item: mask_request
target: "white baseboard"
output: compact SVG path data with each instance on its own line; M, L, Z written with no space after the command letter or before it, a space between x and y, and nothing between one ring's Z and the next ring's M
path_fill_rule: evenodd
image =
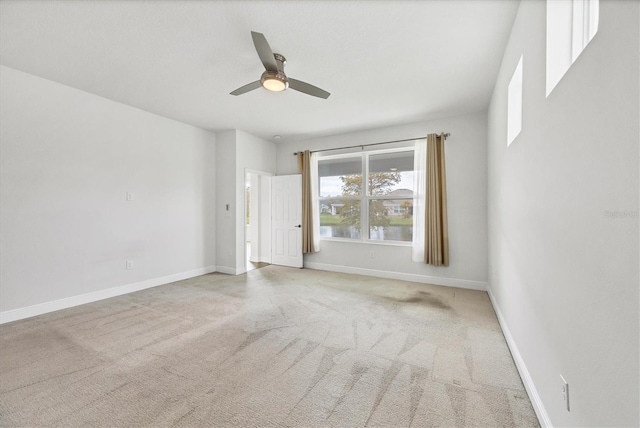
M477 290L483 291L487 291L487 283L485 282L461 279L438 277L390 271L377 270L371 269L319 263L311 262L305 262L303 267L312 269L362 275L401 280L415 282Z
M506 321L496 301L490 288L488 286L487 290L488 294L509 348L516 364L517 368L530 399L535 412L542 427L553 428L552 424L540 397L530 374L507 325Z
M157 278L110 288L84 294L69 297L16 309L0 312L0 324L2 324L27 318L101 300L142 290L190 278L214 272L216 271L215 265L210 267L201 268Z
M235 268L228 267L224 266L216 266L216 272L225 274L234 275L235 275Z
M232 275L239 275L246 272L246 268L244 267L234 267L220 266L216 266L216 272Z

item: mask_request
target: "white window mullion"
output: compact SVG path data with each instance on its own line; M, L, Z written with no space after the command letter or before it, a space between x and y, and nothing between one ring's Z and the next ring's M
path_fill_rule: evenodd
M585 45L585 39L584 35L585 31L585 9L584 0L573 0L572 5L572 56L571 61L574 62L575 60L582 51Z
M368 153L363 153L362 160L363 164L362 168L363 174L363 191L361 203L361 226L362 224L361 237L364 242L369 241L369 215L368 211L369 179L368 181L369 176Z
M595 35L598 29L599 17L599 0L588 0L587 10L588 12L587 18L588 20L588 31L585 39L589 42Z

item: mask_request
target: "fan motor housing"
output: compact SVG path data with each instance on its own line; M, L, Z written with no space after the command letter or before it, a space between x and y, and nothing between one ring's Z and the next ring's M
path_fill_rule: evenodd
M287 77L284 73L280 71L276 72L270 71L265 71L262 75L260 81L263 87L268 90L276 92L285 90L289 87L289 83ZM274 81L274 80L282 83L283 87L275 89L271 89L268 81Z
M284 70L284 66L286 63L286 58L282 55L277 53L273 53L274 57L277 63L278 67L279 70L282 71Z

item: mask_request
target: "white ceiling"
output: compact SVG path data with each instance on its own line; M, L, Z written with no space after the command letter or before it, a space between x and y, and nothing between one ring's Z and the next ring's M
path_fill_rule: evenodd
M0 64L190 124L214 131L235 128L269 139L275 134L283 135L281 141L346 132L482 110L487 107L518 4L516 0L420 1L132 1L1 1L0 6ZM237 97L228 95L233 89L259 79L263 69L252 43L250 30L264 33L273 50L287 57L287 75L323 88L332 94L327 101L290 90L272 94L261 88Z

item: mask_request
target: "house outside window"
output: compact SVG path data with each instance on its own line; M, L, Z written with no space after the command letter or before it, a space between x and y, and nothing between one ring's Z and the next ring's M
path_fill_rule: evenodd
M321 156L318 161L318 189L320 216L320 239L330 239L367 242L383 242L400 244L412 242L413 225L414 167L414 152L412 148L391 149L350 154Z

